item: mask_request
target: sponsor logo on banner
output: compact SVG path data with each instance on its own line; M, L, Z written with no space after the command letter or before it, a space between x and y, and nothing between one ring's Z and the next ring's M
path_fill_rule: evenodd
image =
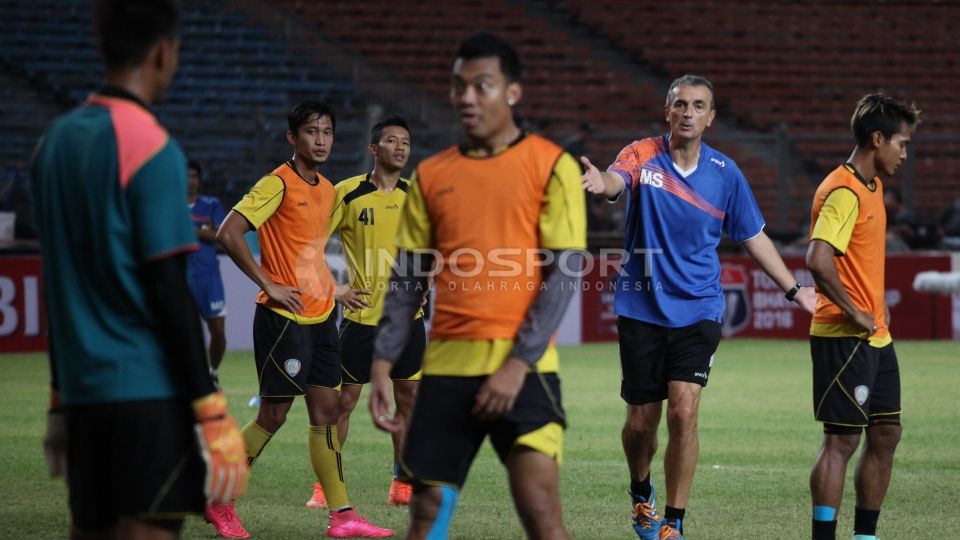
M721 285L723 289L725 304L722 326L722 336L729 336L735 335L749 325L751 314L751 308L748 299L748 274L744 265L723 263L721 271Z

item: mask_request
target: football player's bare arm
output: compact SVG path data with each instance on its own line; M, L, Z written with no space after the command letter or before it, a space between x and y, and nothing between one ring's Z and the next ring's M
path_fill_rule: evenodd
M263 272L253 257L244 237L246 233L253 229L247 219L237 212L232 210L221 225L216 236L217 240L241 271L257 284L271 300L293 313L301 313L304 307L299 297L301 293L300 289L290 285L275 283Z

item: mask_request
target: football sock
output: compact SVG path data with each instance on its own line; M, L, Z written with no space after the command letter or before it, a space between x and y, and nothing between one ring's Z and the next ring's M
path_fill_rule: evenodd
M867 510L859 507L855 507L855 516L854 533L864 535L875 536L880 510Z
M398 479L402 477L403 476L403 472L399 463L400 462L394 462L393 471L393 477L394 479Z
M836 519L837 509L825 506L814 506L812 524L812 540L835 540L837 523Z
M427 540L440 539L447 539L449 528L458 502L459 494L458 490L449 486L439 486L441 493L441 503L435 519L427 536Z
M650 480L650 475L648 474L645 479L639 481L637 480L631 480L630 489L632 495L643 497L645 501L649 501L651 496L652 488Z
M683 520L685 513L685 508L676 508L669 505L665 507L663 522L671 526L681 534L683 534Z
M273 435L257 424L255 420L251 420L241 431L247 451L248 457L248 464L252 465L259 456Z
M311 463L324 492L330 509L339 510L350 506L344 479L339 442L335 425L323 426L311 426L309 430L309 448Z

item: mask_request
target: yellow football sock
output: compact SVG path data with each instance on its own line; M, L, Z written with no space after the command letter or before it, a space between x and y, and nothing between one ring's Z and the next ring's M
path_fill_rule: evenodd
M339 442L335 425L323 426L311 426L309 433L309 448L311 461L316 475L322 487L330 509L336 510L350 506L344 479Z
M248 457L248 464L251 466L258 457L273 435L257 424L255 420L251 420L247 425L242 428L241 432L246 446Z

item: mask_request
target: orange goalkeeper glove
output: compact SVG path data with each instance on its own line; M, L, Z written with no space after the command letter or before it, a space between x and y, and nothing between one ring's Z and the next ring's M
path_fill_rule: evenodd
M205 493L208 499L217 502L228 502L243 493L246 487L248 474L247 455L244 440L234 420L228 413L226 407L226 400L222 392L215 392L196 400L192 404L197 422L196 429L199 448L207 466L205 485Z

